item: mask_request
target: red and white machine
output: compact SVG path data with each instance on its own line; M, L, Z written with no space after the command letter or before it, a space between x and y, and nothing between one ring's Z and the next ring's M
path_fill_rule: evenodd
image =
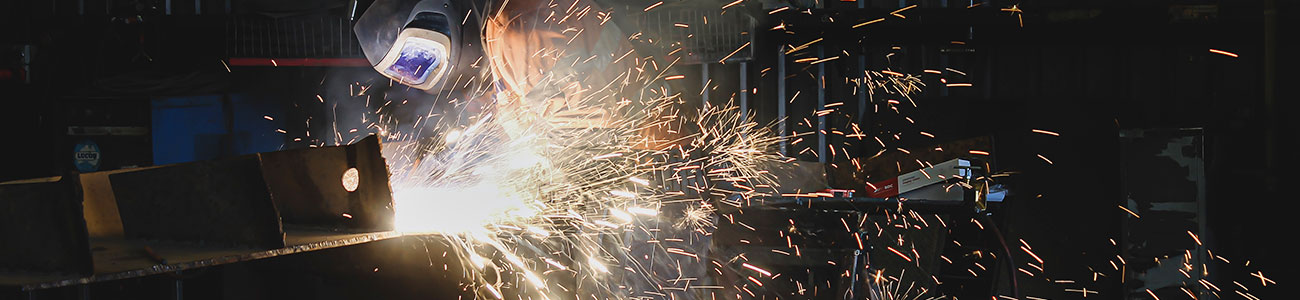
M897 197L913 199L963 201L964 188L948 182L952 179L965 179L971 175L971 161L963 159L953 159L914 171L903 174L895 178L879 182L868 184L868 189L872 189L866 195L872 198L884 198Z

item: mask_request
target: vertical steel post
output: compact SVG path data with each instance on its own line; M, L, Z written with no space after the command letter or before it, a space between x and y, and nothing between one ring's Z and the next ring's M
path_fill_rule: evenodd
M701 93L702 105L707 107L709 100L709 95L708 86L710 82L709 79L709 63L701 63L701 86L702 88Z
M827 146L826 127L826 115L821 112L825 110L826 100L825 73L825 62L817 64L817 70L818 74L816 83L817 87L817 115L817 128L818 144L817 153L819 162L824 164L828 162L826 155ZM817 53L819 61L824 55L824 47L819 45L817 48Z
M787 102L786 97L786 82L785 52L783 47L778 47L777 74L777 110L778 136L782 139L780 143L780 151L782 155L788 156L788 141L785 140L787 136L787 117L786 106Z
M740 92L739 95L739 106L742 120L746 119L749 110L748 103L748 97L749 89L747 81L748 77L747 70L747 62L741 62L739 65L739 81L738 83Z

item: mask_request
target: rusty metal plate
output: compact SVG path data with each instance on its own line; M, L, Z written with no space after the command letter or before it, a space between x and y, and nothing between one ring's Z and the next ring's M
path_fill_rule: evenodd
M287 247L267 250L257 250L245 248L204 246L151 242L115 238L91 240L96 264L94 274L66 274L0 273L0 289L14 288L28 291L126 279L241 262L250 261L356 245L403 237L400 233L390 232L358 233L342 233L296 229L286 230ZM148 255L143 249L148 245L155 255ZM166 259L165 264L156 258Z
M13 242L0 245L0 286L17 286L30 290L122 279L351 245L401 236L391 231L394 212L387 167L383 159L378 138L370 137L348 146L327 147L256 154L221 160L82 174L61 182L56 179L0 184L0 231Z
M379 139L373 135L349 146L325 147L264 153L260 154L263 174L283 222L288 225L292 225L360 231L381 231L393 229L393 203L387 166L381 153Z
M283 231L260 167L258 156L251 155L224 160L178 164L151 169L109 175L126 238L152 240L185 242L203 244L244 246L264 249L284 247Z
M10 273L89 274L93 268L86 226L82 216L81 198L76 176L65 176L0 184L0 235L6 240L0 244L0 271Z

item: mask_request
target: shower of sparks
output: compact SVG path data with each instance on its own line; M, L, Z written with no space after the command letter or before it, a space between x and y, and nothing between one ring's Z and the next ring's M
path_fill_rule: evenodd
M435 234L448 240L470 268L463 273L482 297L500 299L516 294L544 296L559 292L589 294L593 297L637 297L669 293L692 284L658 272L683 260L700 261L703 248L690 247L692 241L713 232L718 205L740 206L736 200L771 194L774 183L756 166L765 162L780 162L789 159L774 153L774 146L782 140L763 125L755 123L732 104L687 110L679 108L680 95L665 90L663 82L686 77L682 75L663 76L675 62L643 58L619 60L632 66L612 77L593 76L565 83L584 91L580 99L569 99L566 110L606 116L602 118L568 118L536 108L534 99L494 92L484 80L468 79L469 98L495 97L495 107L460 118L422 118L421 122L435 122L433 133L398 128L427 128L382 122L371 126L386 137L385 154L391 166L397 229L410 234ZM505 269L521 280L507 285L493 274ZM624 49L622 57L636 57L632 51ZM739 269L742 262L727 263L727 267ZM573 273L556 273L552 270L573 270ZM489 58L487 65L502 63Z
M588 57L564 56L555 49L537 52L561 65L583 66L602 56L613 62L599 62L621 72L596 76L568 76L557 89L579 95L562 101L564 108L558 112L532 96L503 92L496 74L482 72L479 78L456 78L451 84L468 91L463 95L438 94L433 101L454 105L456 115L432 111L406 124L386 115L385 109L408 100L390 100L378 110L364 117L366 128L332 132L338 143L348 143L373 132L385 138L384 154L390 166L398 231L441 239L452 245L462 262L465 289L484 299L553 299L554 295L583 299L754 298L761 294L806 297L827 293L835 279L812 281L775 266L750 260L762 254L805 259L814 245L806 245L804 233L814 230L789 218L789 227L775 231L740 222L738 210L764 199L834 197L823 192L781 193L765 166L796 161L778 152L783 146L806 147L789 152L819 155L803 137L820 133L811 120L776 120L807 125L806 130L779 137L771 124L759 124L733 104L683 107L688 101L668 83L685 77L678 68L672 54L682 50L680 41L659 41L630 31L625 40L671 45L669 55L658 56L625 47ZM944 217L908 210L899 198L898 205L881 216L841 219L837 222L852 236L841 243L860 250L876 244L876 260L890 259L917 266L943 262L978 278L997 271L997 259L1004 253L953 244L970 252L964 256L926 256L904 232L949 229ZM814 78L823 83L842 80L860 87L869 100L854 108L874 113L892 113L911 124L918 123L903 113L920 107L912 97L924 88L920 73L937 77L949 87L970 87L971 83L947 83L942 70L897 70L887 68L864 71L841 78ZM904 270L886 270L842 260L818 261L829 268L840 268L842 277L858 278L864 286L852 299L944 299L933 286L941 284L936 274L903 277ZM713 253L708 244L714 231L724 224L781 244L755 253ZM852 123L845 128L826 128L822 133L882 149L870 160L890 151L911 154L899 146L902 134L869 132ZM1017 261L1020 278L1066 284L1075 281L1050 278L1042 251L1035 253L1023 239ZM844 64L839 55L821 57L807 50L826 39L817 38L798 45L783 45L784 52L797 64ZM861 159L850 156L846 144L829 146L830 160L862 172ZM551 22L580 18L592 9L559 5ZM836 102L807 113L821 117L849 116L844 102ZM1127 267L1122 256L1103 262L1116 272L1093 275L1122 278ZM474 66L485 69L504 62L488 56ZM601 28L565 28L569 38ZM478 99L491 99L484 109L468 109ZM1196 290L1220 290L1202 278ZM365 85L352 96L372 101ZM719 60L720 64L751 45L746 43ZM1098 290L1066 288L1087 298ZM767 14L804 12L781 6ZM705 281L705 277L735 277L731 282ZM888 13L900 19L913 5ZM886 20L878 18L851 26L857 28ZM1277 284L1259 272L1260 285ZM1055 132L1032 128L1032 133L1061 136ZM990 156L989 151L969 150L969 155ZM661 1L644 8L645 13L665 4ZM1019 7L1003 9L1021 18ZM988 230L976 219L969 221L981 230ZM921 131L911 131L931 139L936 135ZM607 21L614 13L596 12ZM674 26L689 29L685 22Z

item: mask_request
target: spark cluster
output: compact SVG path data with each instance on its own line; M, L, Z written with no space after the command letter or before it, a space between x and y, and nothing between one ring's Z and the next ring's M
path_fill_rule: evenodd
M804 298L844 292L842 297L880 299L939 299L945 297L932 287L943 283L935 274L903 275L931 264L959 265L973 277L988 276L1000 270L995 262L1002 253L956 243L952 247L967 249L961 257L922 254L908 234L960 225L989 231L978 218L961 221L910 210L897 198L898 206L872 217L862 214L837 219L844 227L842 247L863 252L877 245L874 254L917 267L892 270L858 265L858 258L818 261L864 287L853 293L831 285L843 278L811 280L804 274L783 274L778 268L751 263L750 256L778 256L796 260L811 260L814 245L806 241L829 230L796 223L793 218L778 228L755 227L745 223L741 210L765 199L792 198L834 198L820 193L782 194L766 166L795 161L780 150L786 145L804 148L793 155L818 153L803 138L819 134L812 120L775 120L805 125L808 131L787 133L773 124L761 124L734 104L695 103L673 81L690 78L679 69L682 42L653 40L639 32L629 34L604 27L617 12L584 7L552 5L553 15L544 19L572 43L581 35L612 35L624 40L676 47L666 54L646 53L625 44L596 53L584 53L562 44L536 52L558 66L572 66L562 72L540 70L543 80L534 88L554 93L535 93L500 87L504 61L490 55L479 58L480 77L454 79L447 84L460 92L438 93L434 100L451 109L430 109L411 124L375 111L366 128L383 136L394 190L397 229L410 234L435 236L452 245L463 264L464 290L485 299L595 299L756 298L768 294ZM914 124L904 111L920 107L912 96L925 88L920 76L938 76L947 87L971 87L970 82L948 82L946 75L965 74L958 70L923 70L917 75L886 68L843 77L868 95L872 113L891 112ZM858 124L822 133L881 146L875 156L850 155L844 147L829 144L831 167L846 160L861 172L863 161L890 151L909 152L893 146L901 135L867 133ZM1085 297L1098 293L1072 280L1044 276L1048 264L1022 239L1015 274L1061 284ZM722 250L709 246L722 224L776 243L762 253ZM810 56L808 49L826 38L818 38L800 45L785 45L786 54L796 56L794 64L818 65L837 60L840 56ZM845 27L862 28L903 16L909 7ZM843 102L819 106L807 116L853 115L839 111ZM1095 271L1093 278L1123 275L1125 261L1117 255L1112 270ZM580 28L560 23L585 18L596 18L598 27ZM1200 284L1216 295L1224 290L1205 281ZM1034 128L1034 133L1060 137L1056 132ZM665 4L660 2L638 10L649 12ZM764 242L748 238L737 241L742 244ZM971 150L970 155L991 155L987 151ZM795 9L781 6L768 14ZM772 30L792 31L783 23ZM335 128L334 134L340 142L344 135ZM1272 282L1260 273L1261 285ZM1138 214L1121 206L1124 212L1138 218Z

